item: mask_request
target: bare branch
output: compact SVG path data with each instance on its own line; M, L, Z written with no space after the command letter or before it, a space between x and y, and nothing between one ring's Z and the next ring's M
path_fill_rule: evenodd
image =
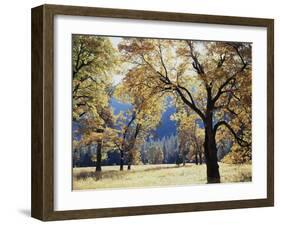
M166 78L168 78L168 72L165 64L163 58L162 50L160 42L159 41L158 46L159 50L160 58L161 63L164 69Z
M204 115L199 108L195 107L197 106L195 105L188 100L182 92L179 87L175 87L175 89L180 96L183 102L186 104L200 116L203 121L205 121L205 117Z
M200 64L200 63L197 56L196 56L194 52L194 48L191 42L191 41L186 40L186 42L188 45L190 49L190 55L193 60L192 65L194 69L195 69L197 73L202 75L203 73L204 75L204 68L202 64Z
M248 64L244 59L240 51L239 50L239 46L237 44L229 42L230 43L226 43L229 45L235 50L240 59L243 66L241 69L241 70L245 70L244 69Z
M226 56L226 54L222 54L221 53L220 58L217 64L217 68L221 68L222 67L224 62L225 62Z
M225 81L219 88L217 93L213 99L213 103L215 103L224 92L227 92L223 90L230 82L234 80L235 82L235 77L240 73L244 71L248 65L248 64L244 59L241 53L240 52L238 47L232 43L228 43L236 52L240 59L242 64L242 67Z
M235 77L240 73L240 71L235 73L227 79L219 88L217 93L213 99L212 100L214 104L219 98L222 94L228 92L228 91L223 89L232 81L236 82L235 81Z

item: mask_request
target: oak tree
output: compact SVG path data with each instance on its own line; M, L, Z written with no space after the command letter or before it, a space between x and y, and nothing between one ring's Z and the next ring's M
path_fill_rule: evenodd
M131 69L126 75L129 79L134 80L134 84L141 84L162 95L170 94L179 99L189 108L200 117L204 125L204 152L207 169L207 179L208 183L220 183L220 176L217 155L216 133L222 128L226 128L233 136L237 144L242 147L250 149L251 145L251 64L251 43L221 42L180 40L143 39L145 38L128 38L119 44L119 49L125 60L131 63Z
M105 37L81 35L73 35L72 40L72 76L73 80L72 85L73 115L73 122L79 124L80 124L81 138L81 143L85 143L89 145L93 142L97 144L97 155L96 171L101 171L101 154L103 139L108 128L112 127L113 121L113 114L109 106L109 102L112 83L112 76L118 64L118 52L112 45L109 39Z

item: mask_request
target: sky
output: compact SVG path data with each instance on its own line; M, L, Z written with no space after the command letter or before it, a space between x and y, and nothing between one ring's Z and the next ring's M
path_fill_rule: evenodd
M121 82L124 77L124 75L119 74L115 74L113 77L113 85L115 86Z
M109 37L110 40L115 48L118 48L118 44L122 41L122 38L118 37Z
M114 48L118 49L118 45L122 40L122 38L116 37L109 37L110 40ZM115 85L119 84L122 80L124 76L125 75L117 74L113 76L113 85Z
M114 48L118 49L118 44L122 41L122 37L108 37L112 44ZM204 47L203 42L202 44L199 40L196 44L196 50L202 54L204 55L206 53L206 49ZM113 85L116 85L120 83L124 77L124 75L118 74L117 74L113 76Z

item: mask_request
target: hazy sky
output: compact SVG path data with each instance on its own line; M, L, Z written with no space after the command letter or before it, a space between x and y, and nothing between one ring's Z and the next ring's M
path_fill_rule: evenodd
M116 37L109 37L109 38L112 43L113 47L116 47L114 48L118 49L118 45L122 40L122 38ZM124 76L124 75L117 74L113 76L113 85L118 85L116 84L120 83Z
M122 42L122 38L116 37L109 37L110 40L115 48L118 48L118 45L121 40Z
M108 37L110 40L114 48L118 49L118 44L122 41L122 37ZM197 41L195 47L197 51L204 55L206 52L206 50L202 42L201 41ZM117 74L113 76L113 85L116 85L121 82L124 77L125 76L121 74Z

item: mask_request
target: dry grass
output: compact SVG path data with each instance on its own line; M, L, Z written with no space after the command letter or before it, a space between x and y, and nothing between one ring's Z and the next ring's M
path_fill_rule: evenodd
M169 186L176 185L199 184L206 184L206 165L200 165L188 164L185 166L178 167L172 164L168 165L163 164L161 165L144 165L132 166L131 171L127 171L125 166L124 171L119 171L119 166L106 166L102 167L102 171L99 175L95 173L95 168L91 167L79 168L73 168L73 190L90 189L122 188L139 187L146 187ZM235 165L220 163L221 183L242 182L246 182L251 181L251 165Z

